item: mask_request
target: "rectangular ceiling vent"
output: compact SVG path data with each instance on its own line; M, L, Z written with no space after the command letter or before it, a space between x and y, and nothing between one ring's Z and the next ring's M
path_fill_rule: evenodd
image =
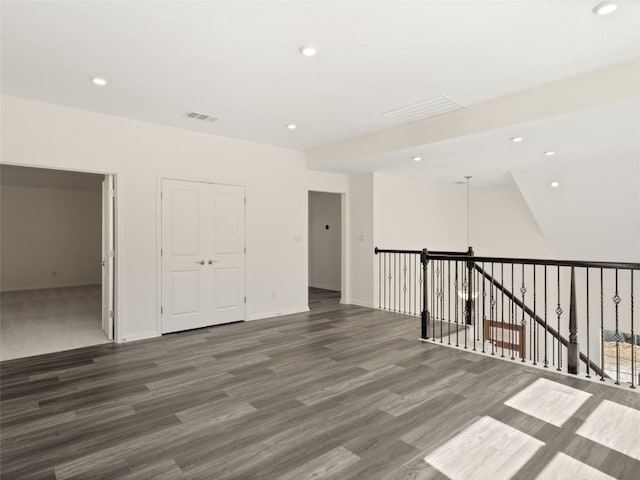
M404 122L412 122L436 116L447 113L467 107L466 105L455 101L444 95L438 95L429 99L383 113L384 117Z
M193 111L189 111L184 115L185 117L201 121L210 122L214 122L218 120L218 118L213 116Z

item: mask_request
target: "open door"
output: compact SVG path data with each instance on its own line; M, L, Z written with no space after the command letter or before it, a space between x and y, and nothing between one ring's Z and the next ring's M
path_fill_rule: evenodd
M110 340L113 340L115 311L114 304L114 259L115 255L114 248L114 178L112 175L105 175L102 186L102 297L102 328L106 337Z

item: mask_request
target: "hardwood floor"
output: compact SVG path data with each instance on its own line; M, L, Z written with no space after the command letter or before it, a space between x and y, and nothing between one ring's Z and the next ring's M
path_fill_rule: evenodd
M1 470L3 479L360 479L375 480L461 478L474 465L474 478L561 478L569 469L621 478L636 479L640 470L640 445L636 445L640 395L632 392L419 341L417 318L338 303L339 293L313 290L308 313L180 333L124 345L108 344L0 363L1 381ZM483 469L496 468L493 477L483 476Z

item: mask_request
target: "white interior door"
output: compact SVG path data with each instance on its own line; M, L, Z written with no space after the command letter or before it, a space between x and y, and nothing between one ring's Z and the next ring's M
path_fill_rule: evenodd
M173 180L162 180L162 263L162 333L166 333L209 326L244 319L244 187Z
M115 309L114 306L114 262L115 258L114 243L114 180L112 175L105 175L102 185L102 258L101 262L102 266L102 328L107 338L112 340L114 330L113 326Z

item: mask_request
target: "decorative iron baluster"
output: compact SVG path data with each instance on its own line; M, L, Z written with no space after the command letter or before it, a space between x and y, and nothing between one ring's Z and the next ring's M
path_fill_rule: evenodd
M635 361L636 339L634 329L634 270L630 270L631 280L630 278L631 292L630 296L631 328L631 384L630 388L635 389Z
M548 334L547 321L548 312L547 295L547 267L545 264L544 269L544 311L545 309L544 318L544 325L545 329L544 334L544 368L548 368L548 349L547 338Z
M586 269L586 327L587 347L586 378L591 378L590 371L590 303L589 274L590 274L588 266Z
M454 284L455 290L455 313L456 335L456 347L459 347L459 341L458 308L458 286L459 282L458 271L458 261L455 261L455 280Z
M503 291L501 296L500 294L500 298L502 299L502 320L500 323L500 328L502 331L502 355L500 355L500 358L504 358L504 293ZM500 263L500 285L504 285L504 263Z
M486 353L485 346L485 330L484 326L486 322L486 313L485 309L486 305L486 281L483 276L478 278L482 278L482 295L483 299L482 304L482 328L481 326L482 334L482 353ZM485 264L483 261L481 266L483 274L485 271Z
M612 299L615 305L615 332L614 339L616 342L616 379L615 384L618 385L620 384L620 343L621 337L619 331L619 305L622 299L619 297L618 286L618 270L616 267L615 272L615 294Z
M515 305L512 298L510 298L510 313L509 311L510 319L510 325L511 327L509 331L510 338L510 342L511 360L515 360L514 351L515 341L514 343L515 329ZM514 292L514 265L512 262L511 267L511 292Z
M604 299L603 284L603 268L600 268L600 314L601 327L600 325L601 334L601 381L605 381L604 375L605 365L605 355L604 316L604 310L603 303Z
M525 319L525 312L523 307L521 321L522 331L520 340L522 345L521 348L521 362L525 363L525 358L526 354L525 350L526 340L521 337L525 334L526 330L527 323ZM526 306L525 299L525 295L527 291L525 284L525 267L523 263L521 272L522 276L522 282L521 286L520 291L522 295L522 304ZM529 350L531 350L531 342L530 346Z
M440 298L440 302L441 306L440 311L440 343L443 343L443 333L444 311L444 280L445 276L444 267L444 261L441 261L440 269L441 273L440 281L441 279Z
M491 355L495 355L495 344L494 333L495 325L497 325L497 313L496 309L495 288L494 263L493 261L491 264L491 278L492 276L490 287L490 318L489 339L491 346Z
M407 272L406 261L407 255L403 253L403 278L404 282L403 289L403 307L402 309L403 313L407 313L406 307L407 305L406 299L407 297Z
M451 327L451 262L449 259L447 262L447 283L448 305L448 322L447 320L448 334L447 336L448 340L448 345L451 345L450 337L451 333L450 331Z
M533 304L534 318L532 319L533 329L533 346L532 355L533 365L537 365L539 358L539 336L538 338L539 331L537 318L537 289L536 274L537 266L533 264Z
M557 307L556 311L557 317L557 331L559 335L561 331L561 316L563 312L560 301L561 292L560 279L560 266L557 266ZM562 344L558 338L558 358L557 371L561 371L562 367L562 359L561 354L562 350Z
M569 341L567 347L567 371L571 374L579 374L579 352L577 336L577 315L576 298L575 275L575 268L571 266L570 298L569 321Z

